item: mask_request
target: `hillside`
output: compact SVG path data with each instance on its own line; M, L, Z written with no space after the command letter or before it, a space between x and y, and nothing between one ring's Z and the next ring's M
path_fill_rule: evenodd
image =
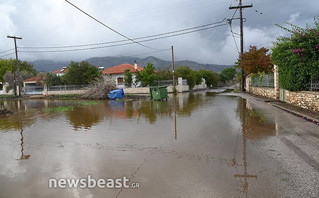
M162 60L152 56L141 59L142 58L130 57L126 57L93 57L85 60L89 62L89 63L98 67L104 67L106 68L125 63L134 64L135 60L139 66L144 66L148 63L152 63L158 68L163 68L171 66L171 61ZM180 61L176 61L174 66L189 66L195 70L203 69L210 70L217 72L221 72L224 68L232 67L232 65L225 65L207 64L203 64L192 61L184 60ZM62 61L42 60L38 60L33 62L34 67L38 71L53 71L60 68L68 65L71 61Z

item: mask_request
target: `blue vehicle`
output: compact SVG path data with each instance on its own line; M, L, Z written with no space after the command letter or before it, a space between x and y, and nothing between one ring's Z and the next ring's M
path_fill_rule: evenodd
M122 89L117 89L110 91L108 95L109 98L113 100L118 99L120 99L124 97L124 90Z

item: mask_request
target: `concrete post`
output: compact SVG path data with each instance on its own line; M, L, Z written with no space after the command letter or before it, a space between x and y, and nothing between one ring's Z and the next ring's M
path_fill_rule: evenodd
M246 80L246 91L249 92L250 92L250 87L251 77L248 75L245 80Z
M183 92L183 81L182 77L178 77L178 82L177 91L179 92Z
M279 90L280 92L279 88L280 84L279 86L279 77L278 66L276 65L274 65L274 86L275 98L278 99L279 99Z

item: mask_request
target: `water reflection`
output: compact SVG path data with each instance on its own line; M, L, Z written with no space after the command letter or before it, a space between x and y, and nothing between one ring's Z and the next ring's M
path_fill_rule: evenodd
M276 127L275 123L271 122L268 121L263 114L263 113L255 109L254 109L249 100L244 99L240 98L239 100L239 104L237 110L237 115L240 119L242 123L246 126L246 134L247 138L252 140L256 140L260 139L264 137L276 135Z
M249 131L253 131L250 125L251 121L251 120L255 120L258 122L262 118L260 114L251 113L253 110L250 105L245 99L240 99L237 111L239 112L241 120L242 126L242 135L243 143L242 148L243 172L239 174L238 168L238 164L236 160L236 155L234 155L233 162L233 166L235 166L237 173L238 174L234 174L234 177L239 179L242 185L243 190L241 192L245 193L246 196L248 196L248 189L249 185L248 180L252 178L257 179L257 175L251 174L248 173L247 156L247 138L249 138ZM250 133L251 134L255 133L253 132L254 133ZM251 136L254 137L256 136Z
M240 145L238 145L239 138L238 136L235 149L234 156L232 160L232 166L235 167L237 174L234 174L234 178L238 179L242 186L242 190L239 191L243 193L248 197L249 183L249 179L257 179L257 175L248 171L248 167L247 146L247 141L251 140L255 141L267 136L276 135L276 125L273 123L268 121L262 113L257 110L253 108L253 106L250 101L242 98L239 98L238 106L236 112L237 110L237 115L240 119L242 127L241 133L242 139L242 152L241 150L242 158L242 164L237 162L236 156L239 149ZM242 168L241 172L239 169Z
M20 160L22 160L29 159L31 155L27 154L26 156L24 153L24 140L23 133L23 129L21 126L20 130L20 134L21 138L20 137L21 143L20 142L21 150L21 155Z

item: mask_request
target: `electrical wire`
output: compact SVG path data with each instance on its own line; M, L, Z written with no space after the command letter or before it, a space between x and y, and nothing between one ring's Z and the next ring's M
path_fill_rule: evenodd
M5 57L10 55L15 54L15 52L11 52L13 53L6 54L2 56L0 56L0 58Z
M232 20L233 21L236 14L239 8L240 4L238 4L238 6L234 12L231 19L228 20L228 21L230 28L231 33L236 47L238 54L240 54L238 45L236 41L235 36L234 34L241 35L233 32L232 24Z
M141 56L145 55L158 53L166 51L171 51L170 47L169 49L160 50L153 52L144 53L136 55L130 55L128 56L135 57Z
M119 35L139 45L153 50L159 50L142 44L130 38L119 32L102 22L97 19L83 10L78 7L67 0L64 0L68 3L83 13L91 18L105 27L109 29Z
M13 50L15 49L13 47L12 49L4 50L6 51L1 51L0 54Z
M22 47L18 47L21 49L50 49L69 48L73 48L84 47L100 45L112 44L116 43L120 43L129 41L131 41L127 39L125 40L120 40L116 41L104 42L88 44L75 45L59 46L44 47L38 46ZM201 28L215 25L226 22L225 21L225 19L222 21L216 22L208 24L197 26L192 27L178 30L174 31L156 34L151 35L142 37L133 38L133 40L138 40L155 37L167 35L177 33Z
M83 48L73 49L55 50L44 50L24 51L20 51L18 52L28 53L32 53L51 52L65 52L78 51L89 50L107 48L112 47L123 46L133 44L136 42L130 42L128 43L123 43L119 44L102 46L96 47ZM199 29L189 31L185 32L178 33L165 36L160 36L139 41L140 42L146 42L163 39L173 37L187 34L197 32L206 30L210 29L227 25L227 23L223 23L225 24L216 25L211 27L207 27ZM149 37L145 37L143 38L147 38ZM157 51L159 51L158 49Z

